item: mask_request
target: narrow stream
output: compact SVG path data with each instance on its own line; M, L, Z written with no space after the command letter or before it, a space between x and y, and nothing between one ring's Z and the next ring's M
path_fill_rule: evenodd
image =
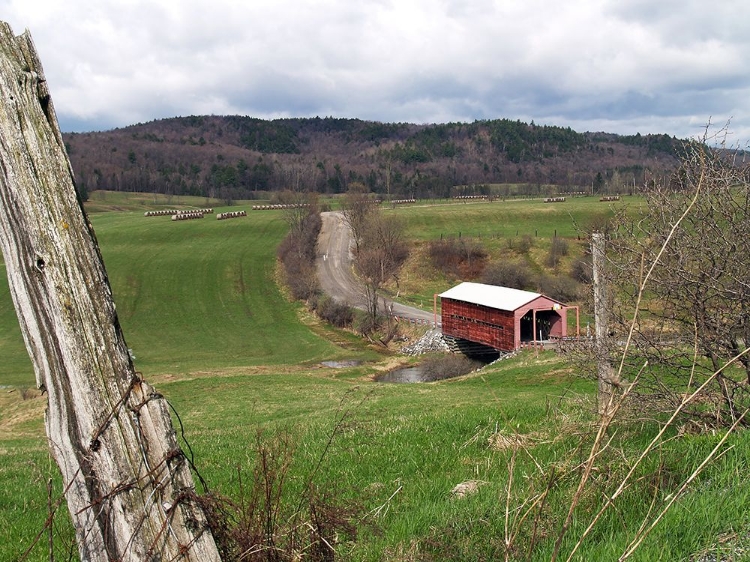
M485 356L485 360L471 359L464 356L447 354L444 358L428 360L420 364L395 369L377 376L375 381L385 383L408 383L431 382L462 376L476 371L493 361Z
M401 368L384 373L376 378L376 382L391 383L410 383L425 382L431 380L426 376L428 374L423 366L413 366L411 367Z

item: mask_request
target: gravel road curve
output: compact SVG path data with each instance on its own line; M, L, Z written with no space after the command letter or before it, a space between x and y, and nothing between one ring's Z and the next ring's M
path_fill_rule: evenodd
M356 308L365 309L365 301L359 284L353 272L352 263L352 238L350 229L344 220L343 213L337 211L321 213L322 219L322 227L318 241L317 272L321 289L327 294L339 301L348 303ZM396 316L422 322L432 323L435 319L433 313L397 303L383 298L382 310L390 309Z

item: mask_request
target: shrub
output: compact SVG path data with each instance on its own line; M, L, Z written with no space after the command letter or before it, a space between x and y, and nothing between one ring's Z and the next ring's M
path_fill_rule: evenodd
M527 255L530 251L533 246L533 239L530 235L526 234L517 240L514 238L508 238L507 243L508 249L513 250L521 255Z
M319 290L315 265L293 249L287 250L287 238L279 248L278 254L283 266L285 282L292 296L296 300L307 300L313 297Z
M557 267L564 256L568 255L568 242L561 238L553 237L549 252L545 261L545 264L549 267Z
M374 333L379 326L379 319L375 318L368 314L361 311L357 311L354 316L353 328L360 334L368 337Z
M553 299L563 302L568 302L577 300L579 286L574 280L566 276L542 276L539 280L539 291Z
M464 257L460 269L460 273L463 278L470 279L475 279L482 273L485 267L488 254L484 247L480 243L473 240L465 241L461 240L461 245Z
M484 269L488 253L481 244L471 239L458 239L453 238L432 241L429 246L429 254L432 266L445 275L470 279L476 278Z
M336 559L336 546L346 540L355 540L357 533L357 524L361 519L361 509L350 502L344 502L331 488L322 494L311 478L299 497L290 497L290 471L294 458L295 446L289 434L282 431L270 437L259 430L256 436L256 456L249 483L245 481L246 475L241 468L237 467L238 497L236 501L214 493L196 497L203 509L223 560L227 561L268 562L290 562L303 559L313 561L329 562Z
M505 261L493 263L485 269L480 279L482 283L524 290L528 289L533 285L532 278L532 272L525 262L518 260L512 261Z
M436 381L464 375L476 370L484 365L482 362L470 359L464 355L451 353L431 356L426 360L422 364L424 374L423 381Z
M307 300L311 298L319 291L315 263L318 235L322 226L322 220L319 213L314 212L307 215L301 222L299 228L292 229L277 249L277 256L283 266L285 277L285 281L292 295L295 300Z
M579 283L588 284L592 283L593 276L592 265L592 260L590 255L586 255L574 261L571 267L570 276Z
M348 304L341 303L326 295L318 297L315 307L317 314L320 318L337 327L342 328L351 326L354 319L354 311Z

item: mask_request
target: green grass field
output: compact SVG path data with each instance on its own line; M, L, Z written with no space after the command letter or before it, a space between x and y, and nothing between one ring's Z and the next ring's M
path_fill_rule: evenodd
M303 326L298 320L299 305L287 301L281 294L275 279L275 248L286 233L286 225L280 212L250 212L249 217L220 221L210 214L200 220L172 222L169 217L144 217L142 211L92 212L90 217L95 229L113 289L119 317L128 344L136 358L136 365L147 377L152 373L180 373L262 364L298 364L348 358L353 354ZM33 386L33 377L8 291L6 275L0 281L0 353L4 359L0 371L0 384ZM361 352L356 352L354 359L361 359ZM119 209L121 202L112 202Z
M275 280L275 247L287 231L281 212L248 212L248 218L217 222L214 217L174 223L167 217L143 218L143 209L169 205L150 196L99 195L91 204L91 216L110 277L125 337L136 358L136 366L176 407L202 476L214 491L237 498L240 473L248 483L257 451L256 433L263 430L267 444L287 436L294 449L283 498L292 511L310 479L340 501L355 501L365 518L357 539L338 545L339 559L357 561L503 560L507 544L511 560L548 560L595 431L595 383L579 377L556 354L526 352L467 376L442 382L404 385L372 383L373 376L401 359L345 332L328 329L306 319L305 309L285 299ZM33 377L3 275L0 287L0 560L18 560L42 530L47 516L47 479L53 478L55 498L62 487L47 450L43 426L44 398L31 391ZM697 560L711 553L730 561L746 559L750 540L750 486L747 481L750 438L742 433L729 438L721 457L695 480L631 560ZM645 514L658 509L720 439L721 433L680 436L672 430L669 440L644 462L620 502L600 521L573 560L616 560L637 531ZM551 209L539 201L401 208L412 237L425 240L456 228L489 236L499 228L537 227L547 235L576 236L571 217L580 223L602 210L598 201L582 199ZM616 425L562 543L562 559L566 558L603 499L610 495L655 429L654 421L637 417ZM55 517L56 560L67 560L73 537L66 511ZM475 480L478 492L461 499L450 493L455 485ZM49 560L45 535L26 559ZM547 489L539 514L522 521L526 508ZM341 369L322 366L324 360L356 359L360 365ZM180 206L204 206L205 200L182 199Z
M431 311L434 294L445 291L462 279L446 278L431 269L426 256L428 243L445 239L463 240L470 245L478 245L488 251L488 262L521 259L536 274L564 274L569 271L574 261L583 256L587 248L587 233L595 225L601 226L619 210L634 214L638 213L644 203L641 197L625 196L615 202L601 202L598 197L582 197L568 198L562 203L545 203L543 198L461 202L454 200L444 200L429 204L425 202L385 209L390 213L403 219L406 225L406 234L416 250L413 257L401 273L398 288L393 284L385 288L393 297L398 293L404 302ZM566 241L568 252L554 272L542 266L555 236ZM514 250L524 238L528 238L531 248L524 256ZM590 318L583 316L582 325Z
M618 202L602 202L596 197L569 198L563 203L545 203L543 199L501 200L490 202L447 202L443 205L429 206L418 205L398 207L393 211L406 216L409 236L419 240L439 239L441 235L447 237L480 237L484 240L503 239L527 235L545 240L557 236L575 239L593 223L611 217L615 208L628 207L637 208L643 200L636 197L624 197Z

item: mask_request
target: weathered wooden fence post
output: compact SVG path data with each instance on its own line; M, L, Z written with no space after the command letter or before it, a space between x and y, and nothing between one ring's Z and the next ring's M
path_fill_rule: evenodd
M37 385L48 394L46 425L50 449L62 473L68 506L76 529L81 559L88 561L139 561L172 560L219 561L220 557L204 515L195 500L192 475L177 442L166 401L135 373L118 321L106 272L92 231L76 193L73 177L41 65L28 32L15 38L9 25L0 21L0 239L12 295L22 331L35 370Z
M609 358L609 308L610 304L608 299L606 283L604 272L605 268L605 237L603 233L595 232L592 236L593 288L594 298L595 330L595 350L597 362L598 394L598 410L600 414L606 414L611 404L611 398L615 388L615 373Z

